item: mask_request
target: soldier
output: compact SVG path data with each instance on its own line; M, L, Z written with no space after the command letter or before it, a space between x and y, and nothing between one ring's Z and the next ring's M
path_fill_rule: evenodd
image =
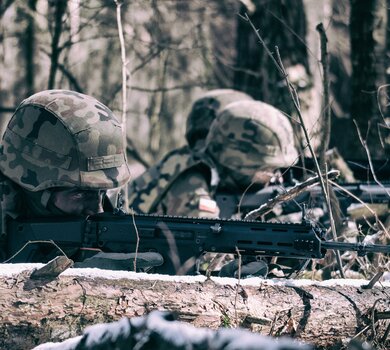
M110 109L92 97L72 91L62 90L49 90L37 93L26 99L19 105L11 119L3 136L0 153L0 165L2 188L1 206L2 212L2 232L6 234L6 221L11 217L38 218L69 215L86 216L113 209L106 197L107 190L117 190L128 182L130 174L124 150L121 125ZM41 258L48 259L49 255Z
M175 193L167 193L168 187L165 186L164 179L169 178L170 183L173 183L174 178L190 168L194 170L198 168L209 168L212 164L207 162L204 156L204 148L205 142L210 126L218 113L230 103L243 100L253 100L251 96L239 91L231 89L214 89L203 94L194 102L187 119L185 136L188 144L172 151L165 155L161 161L151 167L145 172L129 184L129 199L130 207L137 212L146 213L156 213L215 217L218 215L212 215L207 211L200 210L196 208L189 210L188 203L181 202L180 204L172 198L170 194L175 195ZM145 200L138 196L140 190L143 197L145 192L149 192ZM196 177L192 181L198 182ZM179 188L179 193L183 190Z
M214 199L215 194L227 188L242 193L254 182L260 188L269 182L277 169L291 166L296 162L298 155L294 145L292 128L287 118L277 109L265 103L258 101L244 100L230 103L220 112L212 123L205 141L205 146L203 150L181 158L177 161L172 157L165 158L134 181L131 187L129 206L137 212L176 215L218 217L220 211Z
M297 157L297 152L294 146L292 128L287 118L278 109L259 101L244 100L229 103L212 123L206 139L204 148L191 152L186 148L176 151L175 156L168 155L131 183L129 197L130 207L137 212L176 215L218 217L219 209L213 199L216 192L227 188L231 190L236 189L243 193L248 186L254 182L260 187L267 183L275 174L275 170L295 164Z

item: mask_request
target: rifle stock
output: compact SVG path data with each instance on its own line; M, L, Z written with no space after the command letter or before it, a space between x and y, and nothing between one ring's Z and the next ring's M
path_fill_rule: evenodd
M176 274L186 261L192 261L191 268L187 273L192 274L196 272L195 261L205 252L234 253L238 251L243 255L273 256L302 259L322 258L328 249L357 251L362 254L369 252L390 253L390 246L329 242L323 242L324 231L307 223L295 224L270 223L254 221L162 216L157 215L126 215L100 214L86 219L71 218L17 220L9 220L6 250L8 259L18 252L11 262L43 262L49 258L44 254L48 247L42 241L54 241L62 250L75 252L71 258L81 262L89 251L97 251L123 253L134 253L138 243L138 252L158 252L164 257L164 264L155 269L157 273ZM37 241L42 243L25 245L30 241ZM179 267L175 261L179 261Z

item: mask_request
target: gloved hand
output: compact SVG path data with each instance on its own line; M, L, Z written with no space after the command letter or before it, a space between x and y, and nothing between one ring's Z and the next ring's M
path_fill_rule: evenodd
M80 262L75 263L74 266L76 268L97 268L111 270L117 270L134 271L134 262L136 255L135 253L108 253L100 252L95 255ZM138 253L137 255L136 266L137 272L147 272L152 268L163 264L164 260L161 254L154 252L147 252L145 253Z
M247 278L252 277L261 277L265 278L268 273L268 266L265 261L256 259L256 257L250 256L243 256L242 259L240 275L239 277L239 259L235 259L235 260L228 263L222 267L219 273L219 277Z

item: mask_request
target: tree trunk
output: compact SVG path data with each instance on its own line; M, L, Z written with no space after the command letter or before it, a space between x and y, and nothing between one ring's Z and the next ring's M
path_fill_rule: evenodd
M216 278L208 280L203 276L188 276L182 277L139 274L88 269L69 269L52 281L33 280L29 277L34 265L2 265L0 276L0 349L30 349L39 344L50 341L60 341L80 334L87 325L117 320L123 317L132 317L142 315L154 310L170 310L176 312L179 320L191 323L195 326L212 328L240 326L262 334L276 336L287 335L315 345L319 348L340 348L343 341L352 337L367 327L369 333L374 327L376 338L383 338L389 320L380 320L371 327L373 315L385 317L390 307L390 283L386 282L369 290L360 287L368 282L352 280L319 282L261 280L255 279L242 280L237 288L237 280Z
M280 55L289 77L290 81L296 89L299 96L302 116L311 136L311 143L315 151L319 145L323 131L318 120L321 113L321 102L319 93L315 89L308 56L308 48L306 44L307 35L306 10L303 0L295 1L293 6L289 6L288 2L279 0L275 1L261 0L247 2L253 4L253 9L242 4L241 14L248 13L249 17L272 54L276 58L275 46L279 48ZM282 76L273 61L269 56L249 23L238 17L236 47L237 57L234 84L237 89L244 91L257 99L273 105L297 121L297 114L291 96ZM299 152L310 156L299 123L292 122ZM316 2L316 10L318 11L318 2Z
M351 100L350 113L361 133L367 141L372 158L377 159L381 159L384 155L384 148L381 144L378 133L378 123L382 121L378 109L377 90L383 82L384 62L383 58L384 54L385 36L384 30L386 23L386 9L384 4L375 0L364 1L350 0L351 7L350 20L351 60L352 66L351 89ZM363 146L357 137L350 137L348 148L353 151L354 157L366 158L366 153ZM352 134L357 136L356 127L351 122Z
M60 51L59 45L60 39L63 29L63 17L66 11L67 5L67 1L61 0L55 3L54 16L54 23L55 21L53 36L51 44L51 63L48 81L48 89L52 89L55 87L56 79L55 79L58 66Z

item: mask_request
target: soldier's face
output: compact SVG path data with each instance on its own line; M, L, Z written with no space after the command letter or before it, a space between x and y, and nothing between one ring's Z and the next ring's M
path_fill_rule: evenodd
M69 215L84 216L92 215L104 212L103 211L103 199L106 191L96 190L65 189L53 192L52 199L54 205L60 210L64 213Z

